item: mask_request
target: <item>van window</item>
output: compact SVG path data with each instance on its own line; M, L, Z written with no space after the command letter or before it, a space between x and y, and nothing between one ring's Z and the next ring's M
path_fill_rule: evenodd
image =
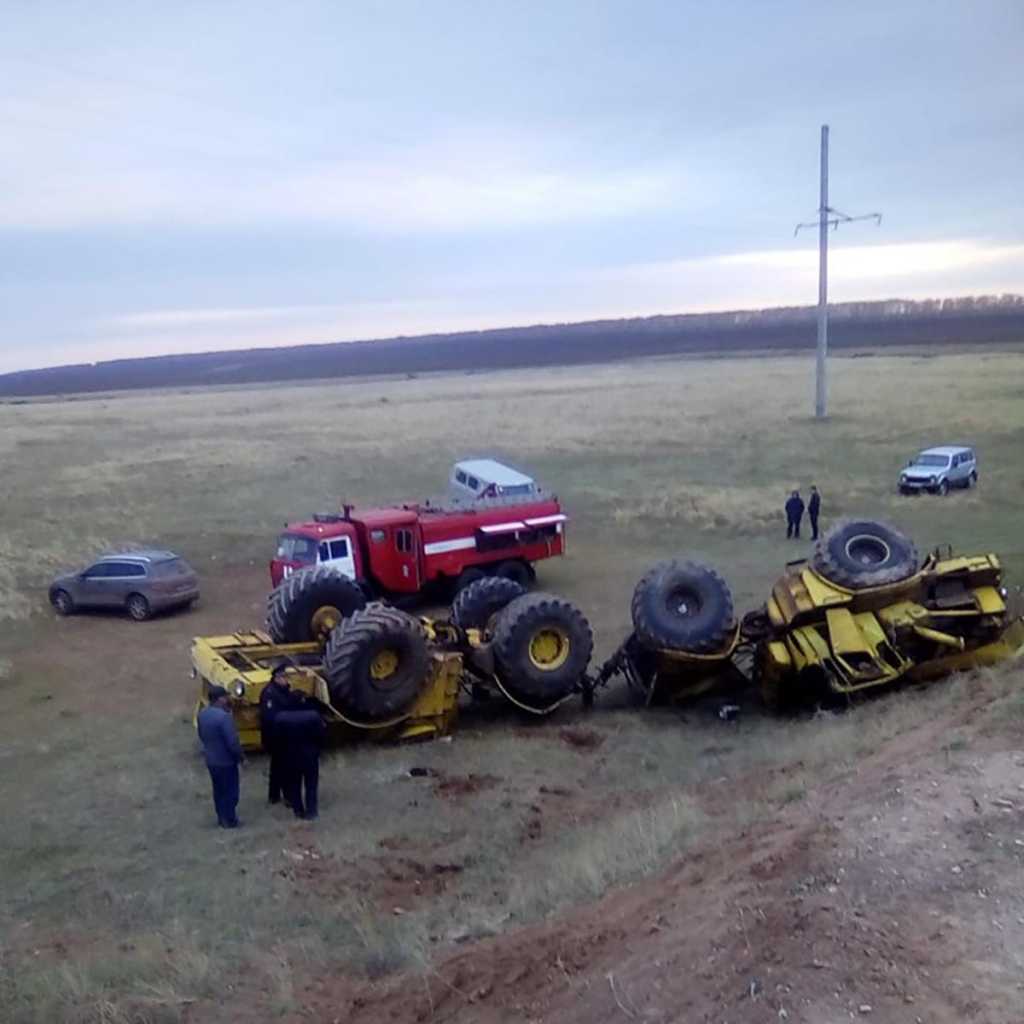
M467 482L467 478L466 473L459 469L456 473L456 479L458 483L465 485Z
M468 476L467 479L468 485L472 490L478 490L480 485L478 479L472 476Z

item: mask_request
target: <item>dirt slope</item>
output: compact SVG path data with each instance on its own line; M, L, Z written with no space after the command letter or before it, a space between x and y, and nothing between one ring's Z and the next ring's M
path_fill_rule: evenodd
M1024 1020L1024 760L1018 749L1022 719L997 725L1004 711L980 683L964 704L869 754L856 771L821 783L771 821L709 848L698 848L660 877L608 895L601 902L530 928L457 949L432 970L375 983L354 983L341 976L313 978L302 996L309 1019L346 1021L601 1022L762 1022L786 1020L820 1024L850 1020L1007 1023ZM730 799L730 788L719 786L703 794L709 807Z

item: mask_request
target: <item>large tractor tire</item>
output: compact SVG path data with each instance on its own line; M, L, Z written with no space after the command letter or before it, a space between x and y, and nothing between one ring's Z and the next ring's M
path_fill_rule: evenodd
M828 580L850 590L857 590L897 583L914 575L919 569L918 551L912 541L893 527L883 523L861 520L849 520L838 523L827 531L819 540L812 560L813 570Z
M325 639L341 621L366 605L366 597L358 584L332 566L315 566L289 574L268 596L267 623L268 631L275 643L298 643Z
M484 629L493 617L506 607L510 602L526 593L526 587L517 581L500 576L494 576L480 579L457 593L452 606L452 620L463 629L475 628Z
M423 690L430 676L430 656L425 633L419 621L408 614L378 603L373 603L347 617L331 634L324 654L323 671L333 705L341 712L358 720L372 722L384 720L405 713Z
M593 637L590 625L580 611L568 601L548 594L534 593L520 596L508 603L498 615L495 623L492 645L498 677L509 694L528 708L536 710L548 709L572 692L586 671L593 651Z
M656 565L645 574L636 585L631 604L632 619L636 635L641 644L649 648L681 650L701 654L718 652L726 645L735 626L733 599L728 586L720 575L710 567L692 561L670 560Z

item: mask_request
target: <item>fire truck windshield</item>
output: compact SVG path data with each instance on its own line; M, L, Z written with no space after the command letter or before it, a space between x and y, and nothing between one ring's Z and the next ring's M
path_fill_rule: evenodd
M279 539L276 557L284 561L308 564L314 563L316 559L317 545L315 541L303 536L285 533L281 535Z

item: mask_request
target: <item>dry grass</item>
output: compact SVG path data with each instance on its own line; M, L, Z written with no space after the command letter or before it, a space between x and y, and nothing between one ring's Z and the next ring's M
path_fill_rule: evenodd
M965 686L989 688L994 727L1024 715L1024 699L1013 672L993 672L868 703L844 715L778 721L750 712L726 725L709 712L636 714L609 695L586 723L605 738L599 749L577 750L557 737L577 711L561 711L557 722L526 727L496 709L470 716L451 745L340 750L323 767L324 815L310 839L330 871L311 880L296 876L283 852L298 840L293 824L262 806L262 764L256 760L243 778L243 833L230 837L209 826L208 786L188 724L187 644L193 631L236 628L258 615L263 564L281 521L351 498L388 501L437 491L450 459L473 452L501 454L556 486L573 516L569 558L542 568L543 585L578 600L593 623L602 657L626 632L632 585L649 562L675 553L703 557L723 569L742 609L759 603L784 562L810 550L781 540L779 508L788 488L817 482L829 517L856 512L901 521L924 546L943 541L1002 552L1018 579L1024 578L1024 546L1018 536L1024 409L1018 385L1024 354L839 359L834 366L834 420L818 425L808 418L810 360L790 358L686 361L216 392L170 393L0 407L0 449L8 476L0 539L0 811L4 823L5 888L0 897L0 1020L171 1021L211 993L218 963L244 964L265 991L269 1016L296 1006L295 977L322 966L371 974L430 963L433 951L458 936L492 933L653 872L688 848L815 798L818 786L963 697ZM55 626L45 607L45 585L52 571L127 541L179 547L209 579L225 564L251 582L195 618L158 620L135 632L127 622L77 619ZM942 501L897 499L891 483L906 454L925 443L963 439L979 447L983 487ZM430 778L409 778L416 764L449 775L489 775L497 781L462 801L439 797ZM460 866L438 893L415 896L407 860ZM704 795L722 778L730 798L711 812ZM562 799L578 812L570 825L562 816Z

